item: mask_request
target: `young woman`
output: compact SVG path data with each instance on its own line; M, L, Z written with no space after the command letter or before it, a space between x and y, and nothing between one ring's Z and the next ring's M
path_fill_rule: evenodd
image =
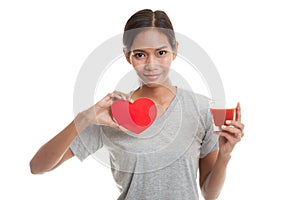
M171 22L165 12L145 9L137 12L127 20L123 37L124 49L124 54L127 60L133 67L140 79L142 85L130 94L126 94L116 91L107 95L92 107L78 114L68 126L40 148L30 163L32 174L39 174L53 170L62 163L75 155L82 160L102 147L107 148L110 154L110 159L113 176L121 193L118 199L170 199L174 200L193 199L199 199L197 190L200 185L204 199L216 199L219 195L225 179L226 170L232 151L243 135L244 126L241 122L241 109L239 103L236 108L236 119L228 122L221 132L213 132L213 123L209 108L208 98L180 88L171 84L168 74L172 61L176 58L178 46ZM124 99L133 101L141 97L146 97L152 99L160 109L156 118L151 126L138 135L133 134L119 126L112 117L110 109L115 99ZM199 169L199 181L195 180Z

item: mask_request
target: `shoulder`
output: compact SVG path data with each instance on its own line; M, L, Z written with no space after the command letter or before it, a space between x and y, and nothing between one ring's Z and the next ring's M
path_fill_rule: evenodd
M210 98L207 97L201 94L193 92L194 91L185 90L187 89L178 88L179 98L181 98L184 103L184 104L193 105L200 111L201 110L205 110L209 109L209 106Z
M183 106L182 112L191 117L198 120L199 124L199 126L205 128L203 129L208 130L212 124L211 121L210 104L211 98L208 97L204 95L187 90L183 89L179 89L179 97L181 98L181 102Z

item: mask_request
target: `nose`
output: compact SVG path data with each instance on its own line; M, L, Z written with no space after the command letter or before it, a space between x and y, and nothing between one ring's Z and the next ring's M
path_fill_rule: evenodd
M145 69L150 71L151 70L155 69L155 56L151 55L149 55L146 60L146 62Z

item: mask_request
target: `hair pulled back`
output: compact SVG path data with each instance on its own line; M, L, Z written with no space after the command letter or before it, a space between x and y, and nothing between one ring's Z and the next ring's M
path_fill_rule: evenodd
M156 30L166 35L173 50L177 49L176 48L176 40L175 35L172 24L169 18L165 12L160 10L153 11L149 9L144 9L137 12L130 17L127 22L124 29L123 40L124 50L125 48L126 52L130 52L132 44L136 36L143 31L147 30L147 28L157 28Z

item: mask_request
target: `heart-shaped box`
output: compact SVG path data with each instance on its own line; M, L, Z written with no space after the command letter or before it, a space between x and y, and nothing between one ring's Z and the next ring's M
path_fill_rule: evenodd
M124 100L115 100L111 107L112 116L118 123L120 125L126 129L133 132L137 134L139 134L149 127L154 121L157 115L157 109L155 104L151 99L147 98L138 98L137 100L132 103L128 101Z

